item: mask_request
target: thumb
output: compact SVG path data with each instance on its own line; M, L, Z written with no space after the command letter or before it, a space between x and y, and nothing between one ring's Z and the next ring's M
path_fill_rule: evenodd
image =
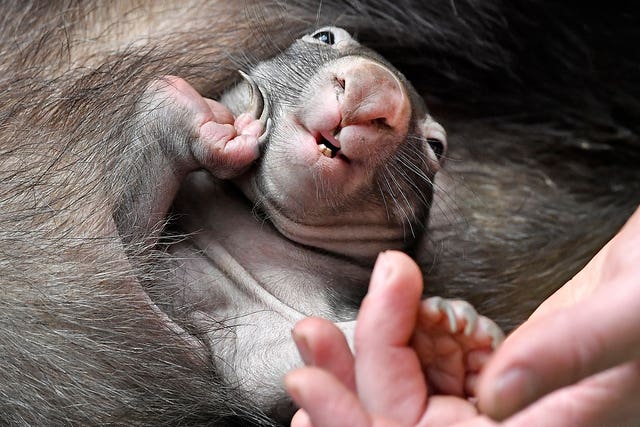
M611 283L583 300L579 304L529 320L507 339L489 364L479 381L478 393L480 410L496 419L506 418L549 392L573 383L606 369L640 357L640 297L621 291L633 289Z
M482 411L495 418L501 419L510 415L547 393L609 368L640 357L640 286L638 286L640 266L640 207L615 238L608 243L581 272L542 305L535 314L507 339L487 366L480 379L478 389L479 406Z

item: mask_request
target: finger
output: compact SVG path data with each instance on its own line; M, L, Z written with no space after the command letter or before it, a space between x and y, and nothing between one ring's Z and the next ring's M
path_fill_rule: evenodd
M361 342L360 345L369 345L376 342L384 343L388 345L407 345L413 333L416 323L422 289L422 275L418 267L413 260L403 253L394 251L388 251L380 254L376 262L369 287L368 293L363 302L357 324L367 326L356 330L361 331L375 327L377 340Z
M472 418L463 421L457 422L454 424L450 424L446 427L497 427L499 424L483 415L479 415ZM541 424L534 423L533 426L538 426ZM502 426L502 424L499 425Z
M417 355L408 345L416 324L422 288L422 278L419 268L409 257L399 252L391 252L380 253L372 275L369 291L362 304L358 318L355 337L356 357L356 378L358 394L368 411L402 423L414 424L425 409L427 396L425 381Z
M477 386L480 374L491 358L493 350L480 349L471 351L467 356L466 362L468 371L466 376L464 385L466 394L469 396L477 396Z
M430 397L426 411L423 417L418 424L419 427L439 427L450 426L455 423L476 418L478 414L476 408L468 401L459 397L438 395Z
M640 298L633 298L626 292L615 292L617 286L611 284L583 301L578 305L528 321L507 340L489 363L479 382L478 391L479 402L481 410L498 419L502 419L514 413L547 393L609 368L640 357Z
M214 116L214 121L221 124L234 124L234 117L230 110L225 106L219 102L207 98L203 98L209 107Z
M538 307L530 318L534 318L546 315L559 309L574 305L594 293L597 288L602 287L602 282L613 282L617 279L622 280L626 277L633 283L633 279L637 276L640 263L640 208L638 208L617 235L601 249L588 264L566 284L559 289Z
M337 379L329 373L316 367L308 367L295 370L288 373L285 378L285 387L297 405L303 409L314 427L372 427L372 422L355 395L349 390Z
M264 130L263 124L258 120L254 118L248 113L244 113L239 116L235 119L234 125L236 129L239 134L248 135L252 135L256 137L261 136Z
M187 81L176 76L164 76L164 77L155 83L155 87L162 90L169 90L172 102L178 105L191 115L196 125L200 126L208 121L213 121L220 124L234 124L234 119L233 114L222 104L216 101L202 97Z
M343 383L350 390L355 391L354 359L344 334L335 324L327 320L319 318L306 318L296 324L292 332L293 337L305 364L318 367L327 370Z
M314 427L308 414L303 409L299 409L294 415L290 423L290 427Z
M589 378L575 385L557 391L546 396L527 408L505 421L504 427L526 427L534 425L543 425L547 427L563 427L569 425L578 425L582 427L613 426L636 426L640 417L640 409L637 404L637 397L640 393L640 363L636 361L609 370Z
M200 128L199 139L201 143L191 148L195 158L215 176L222 179L228 179L237 176L250 167L260 154L258 140L254 135L236 135L235 130L232 125L207 122Z

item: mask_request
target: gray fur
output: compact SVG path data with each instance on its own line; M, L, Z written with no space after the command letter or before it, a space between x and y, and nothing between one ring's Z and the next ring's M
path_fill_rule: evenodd
M637 13L631 5L622 10L532 2L517 6L488 1L374 1L370 2L292 1L284 8L267 3L217 2L178 6L179 14L162 1L166 13L147 14L144 7L107 13L93 2L6 2L2 4L0 59L0 287L0 343L4 366L0 370L0 416L4 425L100 424L167 425L183 424L244 425L269 423L249 398L238 399L234 385L222 380L208 357L192 351L191 335L169 327L147 302L146 292L165 309L168 291L179 292L182 288L167 281L174 274L165 254L139 239L126 211L131 176L145 180L131 151L138 126L135 111L149 81L167 74L178 75L193 83L200 92L215 99L236 80L236 68L246 68L274 54L310 28L328 24L343 25L399 66L416 85L449 132L451 151L436 183L435 206L431 210L431 229L418 256L427 276L427 291L443 296L460 295L507 326L521 321L542 298L570 277L620 225L638 203L639 56L634 44L638 37ZM357 304L358 295L335 295L331 314L340 315L340 306ZM284 283L318 264L304 257L293 272L279 277ZM368 267L357 267L339 280L356 283Z

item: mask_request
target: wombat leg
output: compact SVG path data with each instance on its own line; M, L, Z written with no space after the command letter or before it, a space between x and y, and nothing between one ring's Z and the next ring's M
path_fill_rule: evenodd
M423 301L420 307L418 320L412 343L419 356L429 384L433 388L433 392L461 396L473 396L477 377L491 354L504 338L502 331L492 320L478 314L470 304L461 300L450 300L437 297L432 297Z
M216 177L226 179L234 177L245 171L259 155L258 139L262 132L262 124L248 113L240 115L235 119L229 110L219 102L202 97L192 86L183 79L175 76L167 76L153 83L149 90L156 105L160 107L159 114L164 117L182 114L192 137L191 141L172 140L168 144L173 144L172 151L179 156L173 159L182 170L180 172L187 172L204 167Z
M131 166L127 172L133 177L118 211L123 215L115 215L121 235L133 241L146 236L156 237L162 228L167 213L183 180L190 172L204 168L218 178L226 179L238 176L247 169L260 154L258 140L263 131L261 122L249 114L240 114L236 119L224 105L213 100L204 98L184 79L173 76L166 76L151 83L139 103L136 115L131 153L122 154L131 160Z

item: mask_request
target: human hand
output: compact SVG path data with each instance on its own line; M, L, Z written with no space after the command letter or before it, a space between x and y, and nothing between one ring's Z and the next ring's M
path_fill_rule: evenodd
M432 395L434 387L450 393L464 395L464 388L473 389L473 379L486 361L494 343L501 338L501 333L493 322L476 314L465 302L430 299L420 302L422 279L419 269L409 257L397 252L386 252L378 258L367 297L363 301L356 326L355 342L356 354L354 358L341 331L327 320L310 318L299 323L294 330L294 338L306 363L313 366L290 372L285 381L288 390L301 409L292 420L293 427L376 426L432 426L445 425L476 416L476 410L470 402L460 397Z
M478 389L479 407L491 416L503 420L502 426L635 425L640 417L637 398L640 393L640 309L640 208L615 238L599 252L585 268L540 307L522 327L512 334L490 362L481 378ZM403 365L410 382L398 379L401 389L393 389L396 385L388 373L384 372L389 393L382 396L389 402L414 403L410 411L404 405L378 406L366 396L361 401L355 393L355 371L347 369L351 355L332 344L341 333L324 325L308 345L327 350L318 356L318 365L327 369L307 368L290 374L287 383L297 402L309 412L300 411L294 419L293 426L392 426L421 424L442 425L452 423L459 427L496 426L495 422L484 416L473 416L474 411L466 401L450 396L428 396L426 387L420 382L416 363ZM407 271L412 266L405 261L395 259L402 278L393 281L415 281ZM379 335L381 341L387 332L384 328ZM305 384L316 384L313 388L304 388ZM390 371L395 371L395 365L387 365Z
M553 295L518 329L505 342L488 365L480 380L478 391L480 409L496 419L507 419L507 426L525 426L536 425L555 426L578 425L582 426L623 425L637 425L640 420L640 407L637 400L640 395L640 209L638 209L619 233L570 281Z

